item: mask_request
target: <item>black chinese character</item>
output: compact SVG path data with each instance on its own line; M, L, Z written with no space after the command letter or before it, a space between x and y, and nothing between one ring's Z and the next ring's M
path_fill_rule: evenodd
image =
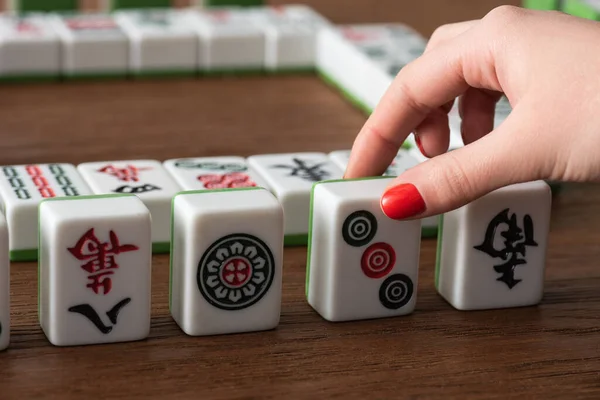
M533 221L529 215L525 215L523 219L523 229L518 226L516 214L513 213L509 218L509 209L505 209L494 217L488 225L483 243L473 248L485 253L494 258L499 258L506 262L502 264L494 266L494 270L501 275L497 280L505 283L511 289L517 285L522 280L514 278L514 271L517 266L526 264L526 246L537 247L538 245L533 238L534 232ZM501 224L506 224L508 229L500 233L504 240L504 248L498 251L494 246L494 241L497 231Z
M96 311L91 305L87 304L83 304L75 306L69 308L68 311L75 313L78 313L82 315L92 322L99 331L104 334L107 334L111 332L113 328L117 323L117 319L118 315L122 308L131 302L131 298L126 298L118 303L110 310L106 314L113 326L106 326L102 321L100 317Z
M161 190L161 188L157 186L150 184L146 184L138 186L133 186L127 185L121 186L114 190L114 192L121 193L133 194L137 194L144 193L157 190Z
M295 165L275 165L271 168L276 168L289 169L290 171L289 176L293 176L310 181L316 182L321 181L329 177L330 173L322 168L326 163L321 163L315 164L311 166L306 162L302 160L297 158L292 159Z

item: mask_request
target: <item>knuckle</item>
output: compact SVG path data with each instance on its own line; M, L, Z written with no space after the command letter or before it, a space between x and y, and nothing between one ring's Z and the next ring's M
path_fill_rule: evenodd
M397 91L397 95L400 101L408 106L411 111L421 116L429 114L432 110L432 108L418 99L418 97L412 88L408 83L410 78L409 79L411 65L409 65L401 70L398 76Z
M508 24L514 23L516 21L521 17L523 13L521 8L516 6L508 5L501 5L491 10L484 18L484 20L493 25L505 27Z

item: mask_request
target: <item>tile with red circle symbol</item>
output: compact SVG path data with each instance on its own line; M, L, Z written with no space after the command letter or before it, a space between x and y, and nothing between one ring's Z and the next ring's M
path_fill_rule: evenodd
M412 313L416 303L415 291L418 275L421 229L421 221L396 221L386 217L380 209L380 197L394 178L384 177L319 182L313 188L311 204L311 224L307 268L307 301L324 318L330 321L345 321L400 316Z
M116 160L112 161L89 162L80 164L76 167L95 194L133 194L139 197L150 210L152 217L152 240L155 253L163 253L168 251L170 239L170 226L171 204L172 197L182 189L165 169L159 160Z
M250 171L244 158L235 156L225 156L223 157L207 157L172 159L168 160L163 163L164 167L184 190L199 190L232 189L250 187L266 187L261 177Z
M10 245L10 258L14 261L27 261L36 260L38 256L38 232L37 228L39 203L45 199L59 197L73 197L92 194L92 191L73 165L60 163L62 164L37 164L0 166L0 193L9 229Z
M173 238L171 255L172 275L170 290L170 308L172 316L185 333L192 336L197 336L266 330L274 328L278 325L281 305L281 291L283 244L283 209L274 195L264 188L246 187L227 190L215 189L183 192L175 196L173 202Z

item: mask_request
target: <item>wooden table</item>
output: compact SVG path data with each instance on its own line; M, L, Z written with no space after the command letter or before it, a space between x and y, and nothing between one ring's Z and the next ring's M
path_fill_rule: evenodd
M600 267L600 187L596 185L567 185L554 201L547 269L547 282L543 302L537 307L479 312L457 312L436 294L432 283L436 240L423 240L416 312L411 316L393 319L334 324L323 321L307 304L303 295L306 247L285 249L283 300L281 324L275 331L203 338L186 337L168 314L168 256L155 256L153 268L153 314L150 338L143 342L57 349L49 344L38 325L36 310L36 263L12 263L12 345L0 355L0 399L57 398L61 399L140 398L180 399L271 398L428 398L598 398L600 385ZM0 163L71 162L144 158L167 158L232 154L244 156L265 152L326 151L349 148L365 117L312 75L190 80L78 83L0 87ZM462 6L464 19L479 16L495 2L477 1L477 10L469 9L476 1L431 1L443 9L431 11L434 21L447 22ZM364 8L365 21L374 15L368 0L357 1L354 7L335 8L346 0L319 1L319 8L336 22L361 22L350 17ZM404 6L391 1L380 1L390 7L389 19L394 20ZM417 28L424 32L432 30L425 22ZM444 6L449 17L442 20Z

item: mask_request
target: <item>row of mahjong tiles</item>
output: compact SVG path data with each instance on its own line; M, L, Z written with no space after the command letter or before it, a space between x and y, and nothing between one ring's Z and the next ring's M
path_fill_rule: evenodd
M41 200L39 207L39 319L43 332L54 346L71 346L143 340L149 336L151 321L152 219L150 210L138 195L122 194L58 197ZM284 210L281 203L269 190L258 187L187 191L173 196L171 221L172 229L169 288L169 307L172 317L184 333L191 336L204 336L269 330L278 327L282 305ZM412 313L415 307L421 236L421 220L396 221L384 216L378 201L394 177L374 177L366 179L319 181L311 189L309 240L307 249L306 300L325 320L336 322L405 316ZM435 287L440 295L458 310L480 310L536 305L543 295L546 247L550 227L551 191L547 183L538 181L513 185L500 189L443 216L438 243ZM8 347L10 334L9 291L7 287L0 301L0 349ZM3 215L0 219L0 282L8 284L8 227ZM40 166L28 169L39 173Z
M57 197L71 197L95 194L134 194L142 199L151 212L153 252L158 253L168 252L170 244L170 218L172 198L181 191L262 186L274 193L282 204L286 216L285 231L285 245L305 245L307 241L310 192L313 184L319 181L342 178L350 154L350 150L339 150L328 154L314 152L259 155L246 158L235 156L173 159L162 162L155 160L128 160L82 163L76 167L70 164L56 164L3 166L0 178L0 195L10 230L10 258L14 261L27 261L37 259L37 208L41 199ZM401 149L383 176L396 176L420 162L416 153L418 149ZM426 237L436 234L437 219L432 218L424 220L423 233Z

